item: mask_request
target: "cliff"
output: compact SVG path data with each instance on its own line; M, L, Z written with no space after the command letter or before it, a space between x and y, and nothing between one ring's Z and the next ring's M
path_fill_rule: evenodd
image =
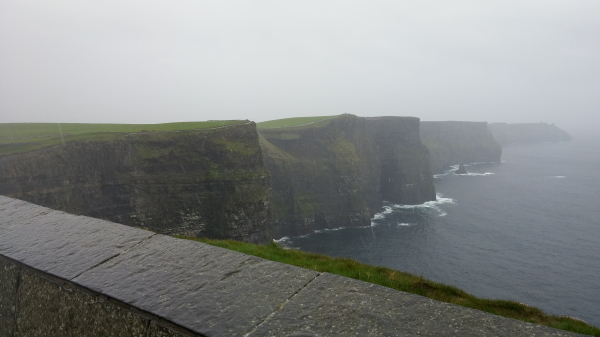
M487 127L487 122L437 121L435 122L421 122L420 127L421 140L429 150L431 158L431 164L433 173L437 174L442 173L453 165L481 162L500 162L502 150L500 145L493 137Z
M90 216L132 226L146 228L159 233L215 238L223 238L262 243L269 240L266 220L268 207L269 175L264 166L255 123L238 123L217 127L189 130L176 130L156 132L149 131L126 133L71 133L47 139L38 135L2 140L4 153L0 157L0 194L71 213ZM33 124L26 130L35 130L37 126ZM160 129L160 124L153 127Z
M518 124L496 123L491 123L487 126L496 140L502 145L521 144L544 142L570 141L572 138L568 133L553 124L541 123L522 123Z
M305 234L317 229L359 226L368 226L373 215L381 210L383 201L405 204L416 204L435 199L428 151L420 141L418 118L408 117L361 118L348 115L321 118L311 117L267 122L258 135L255 123L212 122L205 124L124 126L120 125L91 125L57 124L0 125L0 194L75 214L90 216L132 226L146 228L159 233L266 243L271 237Z
M411 117L360 118L352 115L341 115L294 126L270 128L259 128L260 140L266 167L270 171L272 192L271 200L270 221L274 237L306 234L316 229L346 227L368 226L373 215L381 210L383 200L405 204L417 204L436 199L427 149L423 146L419 137L419 119Z

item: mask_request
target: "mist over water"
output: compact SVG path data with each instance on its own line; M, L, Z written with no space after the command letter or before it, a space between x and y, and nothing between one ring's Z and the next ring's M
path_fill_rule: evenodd
M566 143L545 143L504 148L502 164L477 164L466 166L469 175L456 175L452 172L436 176L435 182L439 200L415 206L386 204L381 212L375 216L370 227L323 231L308 235L281 240L281 244L306 251L353 258L366 263L385 266L423 276L436 281L456 286L477 296L489 298L508 299L539 307L550 314L573 316L600 327L600 193L600 141L587 138Z

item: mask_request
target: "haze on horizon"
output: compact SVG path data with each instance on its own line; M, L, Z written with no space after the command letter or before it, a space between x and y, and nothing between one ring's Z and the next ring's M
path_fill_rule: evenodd
M600 130L600 2L593 0L567 1L377 1L179 1L175 2L107 0L103 2L0 0L0 123L27 122L152 123L222 119L247 119L258 121L299 116L333 115L347 113L363 116L415 116L425 120L461 120L499 122L550 122L570 132Z

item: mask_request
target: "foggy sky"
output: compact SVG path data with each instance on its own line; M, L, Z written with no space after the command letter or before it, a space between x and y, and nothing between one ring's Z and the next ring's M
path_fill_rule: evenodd
M0 122L75 122L152 123L222 119L247 119L259 121L289 117L350 113L362 116L415 116L425 120L464 120L498 122L553 122L569 131L581 128L591 129L600 127L600 0L554 1L426 1L163 1L46 1L0 0Z

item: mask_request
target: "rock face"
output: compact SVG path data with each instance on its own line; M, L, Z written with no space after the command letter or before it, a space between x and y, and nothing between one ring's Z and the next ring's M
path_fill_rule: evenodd
M455 174L464 175L468 174L468 173L465 168L464 165L461 164L458 169L459 170L455 171Z
M261 145L266 166L271 173L272 192L270 221L275 239L287 235L303 235L316 229L363 226L370 225L370 220L375 213L381 210L383 200L405 204L417 204L436 199L429 159L429 154L419 137L419 119L411 117L395 117L361 118L350 115L343 115L338 117L306 125L271 129L259 129Z
M318 122L291 127L260 130L260 138L255 124L250 122L218 128L165 132L147 131L109 135L101 139L73 140L29 152L0 155L0 194L71 213L90 216L161 233L265 243L271 238L287 235L301 235L317 229L362 226L368 226L374 214L381 211L383 201L405 204L416 204L435 199L429 155L419 136L419 119L411 117L360 118L352 115L342 115Z
M71 213L90 216L133 226L146 228L159 233L221 238L260 243L268 241L267 219L269 184L269 174L264 166L254 122L220 128L170 132L153 132L135 133L101 141L71 141L64 144L20 154L11 154L0 157L0 194Z
M497 123L491 123L487 126L496 140L502 145L519 144L546 142L571 141L572 137L566 132L553 124L541 123L521 123L517 124Z
M502 147L493 137L489 130L486 122L435 121L437 122L421 122L420 127L420 133L423 143L429 150L431 157L431 162L432 170L434 174L442 173L453 165L481 162L501 162Z

